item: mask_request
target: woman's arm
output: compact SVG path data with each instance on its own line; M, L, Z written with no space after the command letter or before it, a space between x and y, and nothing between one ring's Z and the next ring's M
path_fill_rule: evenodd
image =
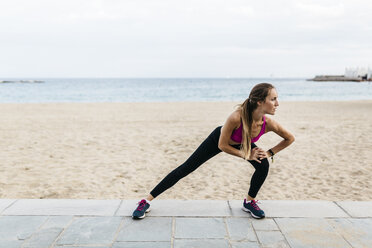
M229 143L231 135L234 129L240 125L240 114L237 112L233 112L228 118L225 123L221 129L221 132L219 140L218 148L223 151L229 154L242 158L244 158L244 155L242 151L231 146ZM260 158L264 158L266 156L266 152L262 149L258 147L256 147L251 150L251 152L249 160L254 160L258 162L259 163L261 163Z
M292 134L278 123L274 120L270 118L266 118L267 124L267 132L272 131L279 135L280 136L284 139L271 149L274 153L275 154L289 146L289 145L295 141L295 138L293 134ZM271 154L267 151L268 156L271 156Z
M227 119L224 125L222 126L218 146L219 149L229 154L242 158L244 157L241 151L233 147L229 144L230 138L233 131L240 123L240 117L239 113L235 112L233 112Z

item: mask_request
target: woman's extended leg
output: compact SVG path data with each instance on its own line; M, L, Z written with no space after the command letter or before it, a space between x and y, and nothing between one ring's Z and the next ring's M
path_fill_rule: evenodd
M181 165L168 174L151 192L147 199L142 199L138 204L138 206L132 215L132 219L141 219L145 217L145 213L150 211L150 206L149 201L150 201L166 190L171 187L181 179L196 169L202 164L217 154L222 151L218 148L218 144L221 128L221 126L215 129L202 143L190 157Z
M201 165L208 160L222 151L218 147L218 142L220 134L221 127L217 127L202 143L186 161L167 175L150 193L149 197L151 200L151 196L155 198L178 182L179 180L195 170Z

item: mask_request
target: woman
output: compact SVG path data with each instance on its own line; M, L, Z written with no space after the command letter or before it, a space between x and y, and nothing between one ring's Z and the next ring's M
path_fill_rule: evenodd
M176 183L182 178L192 172L205 162L222 151L232 155L240 157L251 163L254 167L255 171L251 179L249 192L243 203L243 210L249 213L255 218L261 218L265 217L264 211L257 206L256 195L266 179L269 169L269 163L268 158L272 156L290 145L295 139L293 135L285 129L276 121L264 116L268 114L274 115L278 106L277 91L273 85L266 83L262 83L254 86L249 96L228 118L223 126L217 127L185 162L167 175L150 193L147 198L141 200L132 215L133 219L140 219L145 217L145 213L150 211L150 206L149 202ZM255 143L263 134L272 131L285 139L267 151L256 146Z

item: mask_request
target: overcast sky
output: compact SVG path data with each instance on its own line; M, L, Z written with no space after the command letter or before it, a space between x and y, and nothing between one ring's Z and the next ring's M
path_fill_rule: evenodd
M65 0L61 1L43 0L0 0L0 78L13 77L209 77L309 77L319 74L343 74L345 67L368 66L372 67L372 0L269 0L265 1L237 0L93 0Z

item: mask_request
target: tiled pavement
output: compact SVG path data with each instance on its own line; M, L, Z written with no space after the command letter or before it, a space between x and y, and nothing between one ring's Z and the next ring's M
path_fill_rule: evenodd
M145 219L135 221L130 218L138 200L101 200L27 199L0 199L0 248L60 248L64 247L75 248L88 248L99 247L103 248L148 247L153 248L172 247L176 248L185 247L211 247L215 248L224 247L238 248L269 247L361 247L372 248L372 202L364 202L342 201L338 202L326 201L263 201L259 205L266 213L266 219L257 220L241 210L242 201L178 200L154 200L151 204L151 211Z

